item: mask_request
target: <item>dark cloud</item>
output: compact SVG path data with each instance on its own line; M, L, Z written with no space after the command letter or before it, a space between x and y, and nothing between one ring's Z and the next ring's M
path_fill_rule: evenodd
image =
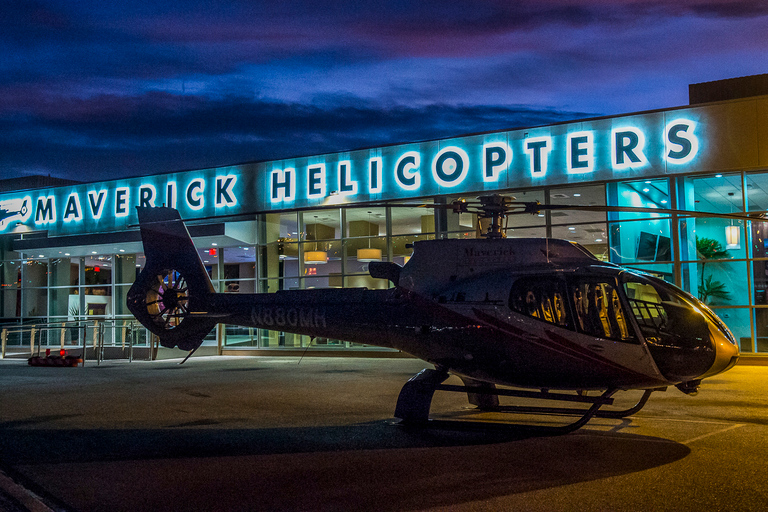
M584 117L589 114L520 107L431 105L424 107L385 107L349 97L340 98L335 103L329 98L320 106L278 103L235 97L213 100L197 96L182 97L160 92L134 98L100 97L84 100L63 100L55 112L8 116L0 120L0 130L10 135L0 141L0 166L17 175L29 170L90 180L102 178L226 165L240 162L275 159L493 130L550 123Z
M580 117L665 107L684 103L687 84L768 71L768 52L763 34L768 8L764 1L687 1L673 2L626 0L393 0L379 3L354 0L229 1L175 0L139 0L123 4L98 0L14 0L0 4L0 130L0 161L2 176L34 172L88 176L149 173L299 155L561 121Z

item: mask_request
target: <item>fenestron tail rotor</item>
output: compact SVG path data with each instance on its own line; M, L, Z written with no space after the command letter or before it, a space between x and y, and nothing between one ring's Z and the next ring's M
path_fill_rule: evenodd
M155 324L163 329L168 330L178 327L189 314L189 288L183 275L175 270L164 270L156 276L156 282L148 289L145 303L149 317Z

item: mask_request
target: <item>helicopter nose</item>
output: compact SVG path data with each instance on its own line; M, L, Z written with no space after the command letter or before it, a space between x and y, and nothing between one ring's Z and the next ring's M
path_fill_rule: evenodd
M714 333L713 339L715 351L715 360L707 372L700 377L703 378L715 375L726 371L734 366L737 362L739 358L739 351L737 346L734 342L734 337L724 325L720 326L710 325L715 328L709 330Z

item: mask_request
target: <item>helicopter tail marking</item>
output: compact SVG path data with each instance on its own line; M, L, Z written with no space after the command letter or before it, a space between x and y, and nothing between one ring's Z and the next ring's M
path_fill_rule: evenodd
M210 279L185 226L177 210L164 207L137 207L139 222L146 260L146 264L127 294L127 307L147 329L158 336L162 345L170 348L177 346L183 350L194 350L201 345L205 337L217 323L215 319L206 316L206 310L211 296L215 291Z

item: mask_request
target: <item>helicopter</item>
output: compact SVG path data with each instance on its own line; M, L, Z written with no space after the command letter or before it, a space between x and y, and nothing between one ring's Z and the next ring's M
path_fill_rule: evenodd
M17 206L18 200L7 201L7 202L0 205L0 229L3 229L7 225L14 220L20 220L25 218L29 211L28 203L30 199L24 198L21 202L21 204ZM15 210L11 209L13 208L18 208Z
M682 289L653 276L600 260L576 242L549 238L505 238L501 221L513 213L535 214L545 208L571 208L560 205L541 205L495 194L478 198L479 202L460 200L445 206L458 213L473 212L489 227L483 238L415 241L412 256L403 267L393 262L369 262L370 276L390 281L389 289L360 288L288 290L271 293L239 294L217 293L177 210L166 207L136 207L147 262L126 296L129 310L167 348L177 347L192 354L218 322L341 340L396 349L433 364L405 383L396 402L395 416L408 425L428 425L432 397L437 390L467 393L469 402L482 410L578 416L568 425L540 427L553 432L571 432L595 417L622 418L640 411L652 393L673 386L688 394L696 394L702 379L730 370L740 358L734 335L707 305ZM498 396L585 403L575 408L500 406ZM613 395L618 391L643 390L642 398L631 408L615 411ZM452 373L460 378L464 386L443 384Z

